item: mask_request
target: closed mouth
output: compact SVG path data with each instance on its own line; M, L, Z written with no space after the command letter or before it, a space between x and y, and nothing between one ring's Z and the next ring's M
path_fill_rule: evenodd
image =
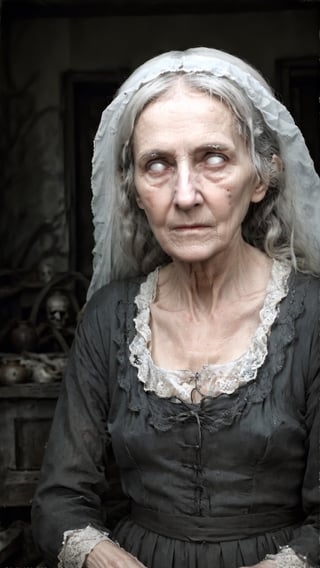
M173 230L198 230L205 229L209 227L209 225L198 224L194 224L192 225L180 225L173 227Z

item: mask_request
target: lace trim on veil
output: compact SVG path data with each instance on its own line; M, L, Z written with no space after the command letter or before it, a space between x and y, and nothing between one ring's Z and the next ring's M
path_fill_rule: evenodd
M131 364L138 369L138 379L143 385L145 391L151 391L163 398L176 397L186 402L191 402L191 394L195 386L207 396L217 397L221 394L232 394L240 387L256 379L258 370L262 365L267 355L267 342L271 328L280 310L280 301L288 294L288 279L291 269L288 264L274 260L263 306L260 312L260 322L251 340L248 350L238 358L223 365L205 365L196 372L189 370L173 370L161 368L154 364L148 346L151 339L151 331L149 326L150 316L150 305L155 298L158 280L159 268L149 274L146 280L141 284L139 292L134 301L137 307L137 316L134 321L136 333L129 347Z

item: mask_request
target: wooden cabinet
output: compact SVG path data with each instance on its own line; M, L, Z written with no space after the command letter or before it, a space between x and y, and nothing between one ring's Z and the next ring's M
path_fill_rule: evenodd
M0 386L0 506L4 507L13 506L26 506L30 505L39 477L39 473L60 387L60 382L47 384L35 384L29 383L10 386Z

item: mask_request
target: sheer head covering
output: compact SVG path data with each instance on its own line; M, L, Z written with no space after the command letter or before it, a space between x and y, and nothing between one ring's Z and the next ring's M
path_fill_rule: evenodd
M95 240L93 264L93 274L87 297L114 278L124 276L117 269L122 252L120 243L121 239L121 219L119 208L120 179L118 173L118 152L117 135L121 117L129 101L142 86L163 74L168 73L182 72L186 73L203 72L219 77L225 77L236 83L245 92L256 108L260 111L267 126L276 133L280 144L280 152L286 179L284 191L290 193L288 203L293 202L299 227L307 228L309 245L315 255L320 258L320 183L303 137L287 109L276 99L267 83L257 71L239 58L218 50L200 47L182 51L175 51L162 54L148 61L135 70L123 84L114 99L104 112L95 138L92 168L92 208L94 220L94 236Z

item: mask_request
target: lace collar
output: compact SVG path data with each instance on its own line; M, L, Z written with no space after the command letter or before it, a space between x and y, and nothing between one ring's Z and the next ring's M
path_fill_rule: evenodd
M240 387L256 379L258 370L262 365L267 355L267 342L271 327L279 313L280 301L288 294L288 278L292 268L286 263L274 260L263 306L260 312L260 322L251 340L248 350L238 358L222 365L205 365L196 372L187 369L179 370L164 369L154 364L148 347L151 337L151 331L149 326L150 316L150 305L155 298L158 280L159 268L149 274L146 280L141 284L139 292L135 299L135 303L137 307L137 316L134 321L136 333L129 347L130 353L130 362L138 371L138 379L144 385L144 390L153 392L160 397L179 399L186 402L191 402L194 389L206 396L216 397L223 393L232 394Z

